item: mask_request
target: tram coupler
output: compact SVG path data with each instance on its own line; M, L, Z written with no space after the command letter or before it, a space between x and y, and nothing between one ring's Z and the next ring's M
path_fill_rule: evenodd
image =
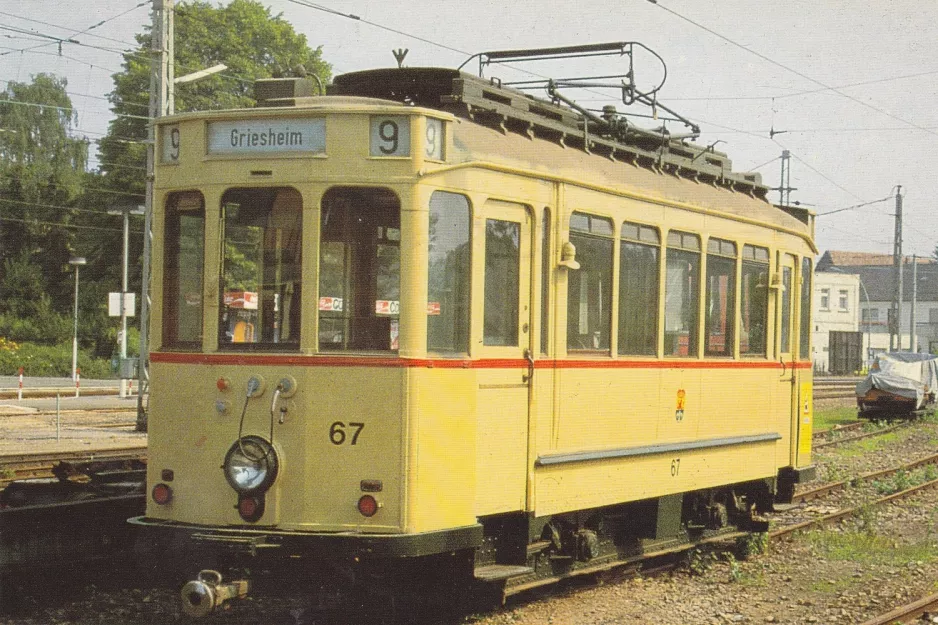
M182 607L185 614L191 617L196 618L207 616L225 604L229 600L245 598L250 590L250 581L245 579L222 583L222 574L213 570L202 570L197 576L196 580L187 582L182 588L181 593Z

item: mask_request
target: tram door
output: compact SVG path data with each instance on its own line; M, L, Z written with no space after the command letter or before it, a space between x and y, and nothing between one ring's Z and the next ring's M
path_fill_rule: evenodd
M795 288L795 258L789 254L781 254L779 261L780 287L778 291L777 318L777 326L778 330L776 334L777 350L782 367L782 372L779 378L780 384L778 403L779 423L791 424L795 421L791 417L793 410L797 411L798 405L797 387L795 383L797 376L794 367L794 299L796 295ZM797 433L790 424L789 427L793 441L797 441Z
M483 515L524 509L526 486L529 395L528 391L529 371L524 365L531 346L531 241L532 219L530 211L522 205L488 201L475 224L476 257L485 259L474 268L474 283L482 286L482 293L475 289L476 295L482 297L482 314L473 318L476 346L482 366L478 368L477 425L476 514Z

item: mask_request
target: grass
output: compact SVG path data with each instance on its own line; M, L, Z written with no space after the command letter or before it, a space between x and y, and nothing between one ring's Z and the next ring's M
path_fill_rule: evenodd
M892 476L883 479L883 480L873 480L873 487L882 495L888 495L905 490L914 486L938 479L938 467L933 465L929 465L909 472L900 471Z
M919 542L911 544L900 544L891 537L879 535L868 531L853 531L838 533L819 530L806 533L805 538L816 549L819 554L831 560L847 561L863 564L871 564L901 566L917 562L929 562L938 559L938 551L932 543L934 537L930 536Z
M857 411L855 407L835 407L814 411L814 427L815 431L829 429L837 425L842 425L857 422Z

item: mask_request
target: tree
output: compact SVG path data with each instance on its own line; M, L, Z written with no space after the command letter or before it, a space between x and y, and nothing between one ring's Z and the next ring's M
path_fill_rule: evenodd
M181 75L223 63L228 67L226 71L189 84L178 85L175 92L175 109L177 113L198 110L250 107L254 105L253 84L256 79L269 77L283 68L293 69L301 64L308 73L317 75L325 84L332 68L321 59L321 48L310 49L304 35L296 33L290 24L255 0L234 0L225 7L215 7L200 1L177 5L175 11L175 72ZM134 52L125 54L123 72L114 75L115 89L110 95L113 111L118 117L111 123L108 134L100 143L101 170L106 174L109 188L143 192L145 181L140 168L145 166L147 126L150 78L150 36L148 32L136 36L140 47Z
M68 302L68 274L65 270L71 247L71 236L67 227L73 219L74 211L70 209L81 192L88 145L85 140L69 136L77 117L66 91L66 80L40 73L29 83L10 82L0 98L6 102L0 102L0 147L0 285L4 281L8 268L14 266L25 270L32 263L40 270L41 283L36 286L51 297L56 308L64 309ZM18 304L0 298L0 313Z
M175 112L254 106L253 84L256 79L270 77L280 68L301 65L327 82L332 68L321 59L321 49L310 49L304 36L295 32L290 24L255 0L234 0L226 6L214 7L208 2L177 3L175 10L174 62L177 77L224 62L226 71L195 82L175 86ZM114 89L109 95L115 119L110 123L107 136L99 142L100 167L87 186L108 190L108 193L90 192L85 196L87 210L96 210L119 204L142 204L145 190L146 148L150 78L150 28L136 36L138 49L124 54L123 71L113 75ZM88 257L89 265L81 274L90 280L112 285L109 290L118 290L120 283L122 236L122 217L102 218L89 212L82 214L82 223L92 229L77 231L79 249ZM141 219L131 220L130 259L130 290L139 292L141 264L138 260L142 253ZM98 351L103 353L104 345L99 341Z

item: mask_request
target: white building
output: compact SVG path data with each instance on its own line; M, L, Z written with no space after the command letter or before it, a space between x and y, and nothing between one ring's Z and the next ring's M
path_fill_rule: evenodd
M860 318L860 294L859 275L853 274L818 270L814 276L813 309L812 360L816 371L829 371L829 339L831 331L858 331ZM864 347L868 346L864 335Z
M858 330L863 331L866 354L890 350L889 320L896 280L892 255L851 252L826 251L817 264L815 281L818 285L832 273L852 274L857 277L860 289ZM938 264L932 258L920 258L916 259L915 281L913 275L912 257L906 257L903 267L903 299L899 322L899 344L894 344L893 349L899 351L922 351L938 353ZM816 286L815 291L814 313L816 319L822 319L820 295ZM911 313L913 296L915 300L915 347L913 343Z

